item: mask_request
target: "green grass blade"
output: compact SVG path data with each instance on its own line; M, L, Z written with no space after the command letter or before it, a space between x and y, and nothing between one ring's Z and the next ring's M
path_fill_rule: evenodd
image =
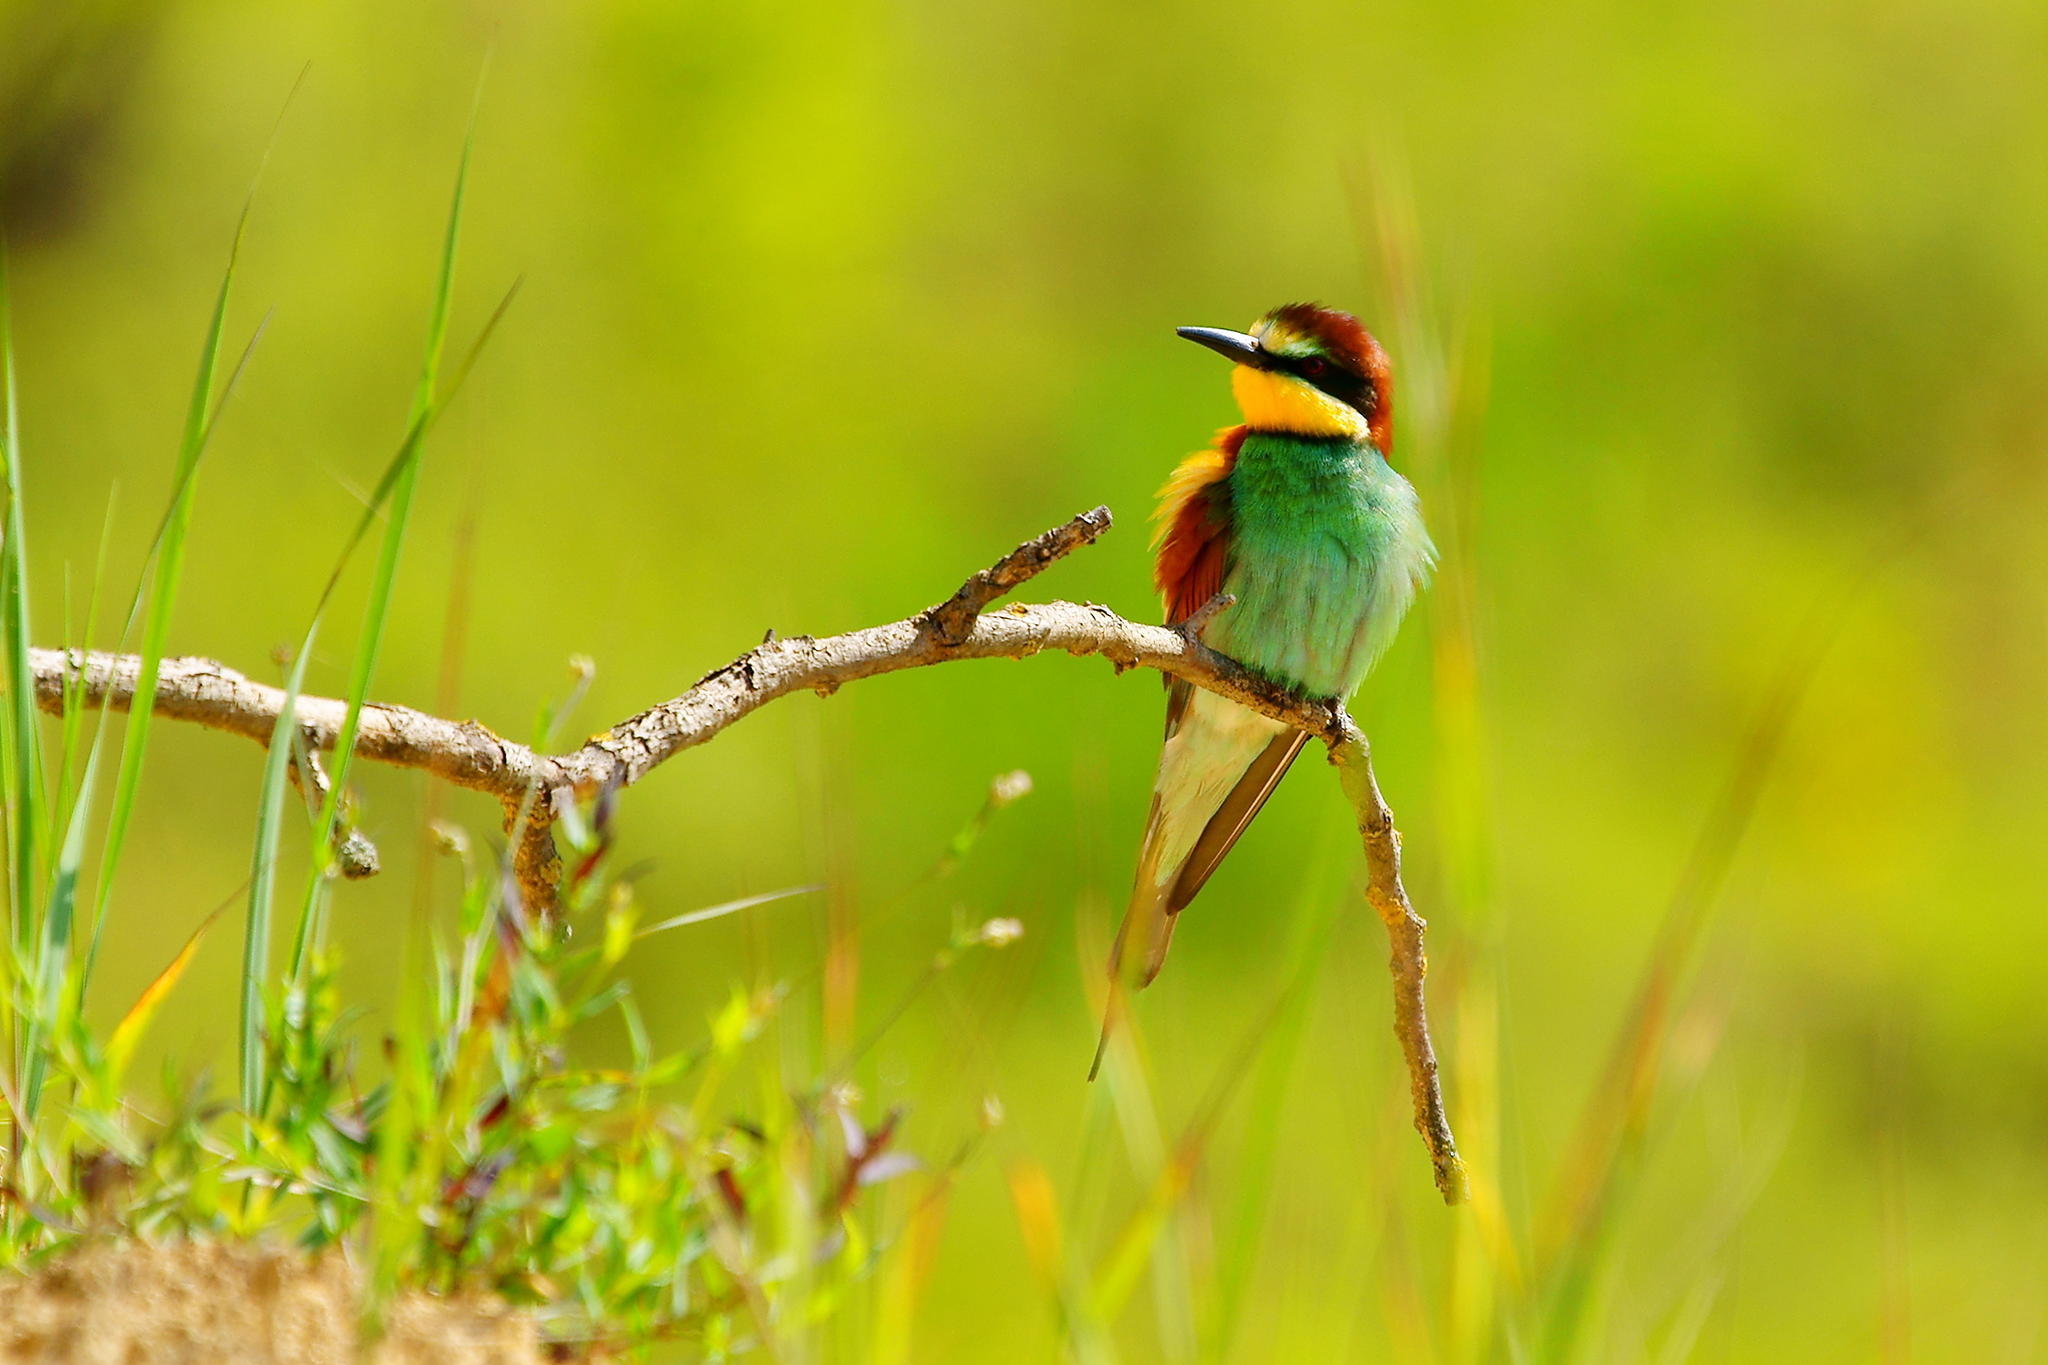
M323 610L332 597L355 550L359 548L399 484L412 450L431 430L464 383L517 294L521 283L516 280L496 307L452 376L438 403L410 424L398 451L386 467L350 533L316 604L316 613Z
M256 195L253 184L238 220L208 326L182 432L172 500L157 549L141 649L138 681L126 721L108 825L102 848L94 916L96 942L111 898L115 875L138 794L154 705L154 694L184 559L185 543L195 495L197 470L212 430L213 397L232 286Z
M0 717L0 759L4 759L5 838L10 878L8 942L0 972L1 1002L16 996L15 965L29 963L39 931L34 914L40 826L44 819L39 737L29 656L31 641L27 588L18 404L11 326L11 301L5 244L0 241L0 462L4 462L5 524L0 536L0 642L4 642L8 703ZM8 1022L9 1078L20 1078L23 1056L15 1050L23 1040L12 1009L0 1009Z
M260 1116L266 1099L261 1050L262 992L268 973L272 911L288 763L292 752L297 703L320 624L317 614L294 657L283 704L273 730L261 782L241 976L239 1031L239 1099L246 1114Z
M518 293L519 284L516 280L499 302L453 373L438 401L413 421L399 450L385 470L349 537L320 597L315 613L323 612L355 550L364 542L380 511L400 490L408 463L415 459L427 434L461 388ZM296 980L304 969L318 903L319 888L325 881L325 865L316 859L294 944L290 974ZM328 800L321 805L314 834L316 849L325 850L327 860L332 861L339 797L348 763L336 761ZM362 702L367 693L367 685L354 697L336 753L351 754Z
M821 882L791 887L745 897L678 915L649 926L638 928L632 936L637 940L668 930L705 922L773 902L825 890L826 884Z
M243 1010L241 1033L244 1085L243 1104L261 1103L260 1078L252 1069L260 1063L259 1029L262 979L267 972L268 948L273 912L278 833L292 737L287 724L303 687L303 661L310 656L321 618L355 550L362 544L378 515L398 487L402 470L438 417L459 390L517 294L517 283L504 295L451 377L442 399L413 422L347 539L315 606L314 621L301 643L287 687L286 704L272 738L272 758L267 764L259 798L256 864L252 876L243 969ZM315 904L310 898L294 938L288 979L301 982L309 960ZM321 827L328 833L315 846L332 850L331 824L325 823L326 806Z
M126 721L107 830L102 845L91 936L79 987L81 996L95 965L120 858L139 790L154 707L154 696L182 567L200 463L226 401L243 372L268 320L259 326L214 400L227 313L238 264L260 185L290 104L306 74L303 67L279 110L236 223L187 406L170 502L149 553L154 570L148 593L138 681ZM144 599L139 584L123 632L123 645ZM103 712L100 733L108 728Z
M32 908L40 902L35 893L40 827L45 824L39 738L29 653L32 642L27 586L18 397L12 338L11 295L4 244L0 244L0 458L4 458L6 508L4 541L0 541L0 633L4 633L8 687L7 766L8 839L15 941L26 952L36 937Z
M78 799L73 806L51 880L49 896L37 947L35 1000L37 1008L27 1022L27 1070L22 1097L27 1118L35 1119L48 1060L46 1051L38 1045L46 1021L53 1036L67 1029L70 1015L82 1007L82 991L66 990L79 873L84 860L94 791L97 787L101 747L96 736L81 780Z
M57 809L68 811L77 799L77 760L84 747L82 741L84 719L86 714L84 676L81 672L66 679L60 741L61 768ZM65 642L70 647L85 652L96 634L106 570L107 553L113 537L118 498L110 492L95 560L83 626L79 633Z
M109 844L102 848L102 874L83 966L78 978L77 991L81 1001L95 968L103 935L112 882L110 859L119 855ZM176 483L148 557L160 566L159 552L166 548L183 506L189 509L189 495L195 481L198 465L196 458ZM227 401L238 384L268 324L268 314L251 335L229 375L198 439L202 454ZM88 771L96 766L101 746L111 728L107 708L103 705L88 761ZM130 725L124 736L123 752L124 770L130 745L146 742L146 731L136 732L131 711ZM145 598L139 584L123 632L124 643ZM161 645L153 655L145 650L144 665L152 670L149 700L153 706L154 670L161 665ZM90 811L91 797L82 788L78 807L71 812L74 821ZM99 588L97 567L92 604L88 613L88 639L97 607ZM76 701L66 711L67 736L76 713L83 707ZM140 781L140 751L131 775ZM120 811L124 804L117 798L114 810ZM131 802L135 792L129 791L126 798Z
M1295 927L1288 954L1289 975L1251 1079L1244 1149L1236 1164L1244 1185L1229 1227L1221 1239L1221 1266L1205 1334L1207 1360L1232 1360L1243 1306L1256 1267L1276 1175L1281 1167L1282 1119L1293 1073L1307 1033L1315 992L1346 898L1341 886L1335 895L1328 893L1332 857L1331 825L1319 825L1310 874L1303 880L1303 894L1288 922Z
M503 297L443 392L440 386L467 180L475 139L476 116L474 109L459 159L422 364L405 437L348 539L316 609L316 623L355 549L364 540L380 509L390 509L351 673L345 718L334 749L330 788L313 830L311 864L292 951L288 979L302 984L309 965L334 856L334 835L353 759L361 712L375 674L427 435L441 411L460 386L517 293L517 284ZM266 769L261 832L270 836L270 858L275 856L275 819L281 818L283 781L289 734L281 728L274 737L270 768ZM260 893L251 889L250 944L267 943L271 890L267 880ZM245 1074L257 1056L256 1015L245 1007L242 1043ZM246 979L263 969L264 960L252 954L245 958L244 1001L260 1000L260 980ZM289 696L297 697L299 680L296 676Z
M381 649L424 449L426 429L436 405L436 392L446 337L463 206L475 132L474 116L460 154L421 370L413 398L407 441L401 450L390 492L390 513L374 574L361 637L352 666L344 724L336 744L331 787L315 834L313 877L307 890L309 907L332 861L332 836L353 758L353 744Z

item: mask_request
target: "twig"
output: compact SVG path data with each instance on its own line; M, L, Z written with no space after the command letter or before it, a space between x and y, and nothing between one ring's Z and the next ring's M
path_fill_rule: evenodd
M345 814L334 830L333 843L338 867L345 878L352 880L367 879L382 870L380 856L373 842L353 826ZM294 785L317 812L332 790L332 783L317 750L307 746L302 738L291 758L288 773Z
M1073 550L1092 543L1113 524L1108 507L1099 506L1020 545L994 565L973 575L950 599L927 610L922 619L944 645L958 645L966 639L983 609Z
M1201 643L1200 628L1229 602L1220 595L1177 628L1137 624L1100 605L1057 601L986 611L991 603L1110 528L1110 512L1099 507L1035 538L968 580L951 598L910 618L830 637L770 638L676 697L611 726L568 754L546 755L498 736L477 721L451 721L402 706L370 702L362 712L356 752L366 759L419 770L499 800L515 838L514 875L528 911L547 914L555 905L562 868L551 833L561 804L606 786L629 787L676 754L707 741L770 701L802 690L827 695L849 681L955 660L1027 657L1047 650L1105 657L1120 670L1141 665L1187 681L1322 739L1356 810L1369 870L1368 897L1391 937L1396 1032L1408 1064L1418 1129L1430 1148L1439 1190L1453 1204L1465 1197L1465 1179L1443 1107L1424 1009L1424 926L1401 886L1398 833L1373 776L1365 737L1338 703L1298 696ZM268 742L286 694L207 658L162 660L156 691L155 713ZM31 649L38 704L61 715L71 683L86 703L125 710L133 698L141 663L134 655ZM341 700L301 695L295 713L309 750L331 750L347 709Z
M1377 785L1365 736L1344 716L1350 735L1330 748L1330 760L1338 769L1341 784L1356 812L1368 868L1367 899L1387 930L1391 950L1389 969L1393 984L1395 1029L1409 1072L1415 1125L1431 1154L1436 1185L1447 1204L1461 1204L1470 1196L1466 1171L1458 1152L1441 1096L1438 1065L1428 1027L1425 997L1427 958L1425 943L1426 921L1414 911L1401 877L1401 839L1390 810Z

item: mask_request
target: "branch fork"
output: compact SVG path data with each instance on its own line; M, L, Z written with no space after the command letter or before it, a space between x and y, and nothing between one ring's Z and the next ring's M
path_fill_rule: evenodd
M563 869L551 831L565 803L603 788L629 786L684 750L700 745L770 701L803 690L824 696L857 679L960 659L1027 657L1048 650L1107 658L1120 671L1144 666L1199 686L1322 740L1356 814L1368 869L1367 898L1390 937L1396 1034L1409 1069L1416 1125L1430 1150L1438 1189L1450 1204L1466 1198L1466 1176L1445 1114L1424 1005L1424 921L1415 913L1401 881L1399 836L1372 771L1366 738L1338 702L1296 696L1201 642L1202 631L1234 600L1220 593L1175 627L1139 625L1100 605L1064 602L988 607L1071 552L1096 540L1113 524L1107 507L1098 507L1031 539L967 580L951 597L905 620L822 638L769 636L746 654L699 679L688 691L617 723L568 753L549 755L501 738L474 721L452 721L394 704L364 705L356 752L369 760L415 769L498 800L513 840L512 872L529 913L549 914L556 906ZM207 658L163 659L154 698L156 713L269 742L287 694ZM30 651L37 702L47 713L62 714L70 685L81 685L83 704L127 710L138 686L140 659L133 655L34 648ZM342 700L301 696L294 713L310 755L334 747L347 709ZM309 763L311 782L324 783L324 773Z

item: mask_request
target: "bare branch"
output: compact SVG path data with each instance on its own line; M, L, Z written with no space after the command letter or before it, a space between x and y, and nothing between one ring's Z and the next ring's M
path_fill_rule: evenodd
M548 913L555 905L562 872L552 833L560 804L605 786L630 786L676 754L707 741L772 700L806 690L826 696L849 681L960 659L1023 658L1046 651L1104 657L1118 668L1149 667L1206 689L1324 740L1356 812L1369 870L1368 899L1389 932L1397 1035L1410 1071L1416 1123L1431 1151L1438 1187L1449 1203L1465 1198L1465 1178L1443 1106L1424 1008L1424 921L1414 912L1401 882L1398 833L1373 776L1366 739L1338 703L1296 695L1200 642L1200 631L1231 600L1220 594L1176 628L1137 624L1102 606L1058 601L985 611L989 604L1110 528L1110 512L1098 507L1018 547L938 605L904 620L824 638L770 638L677 696L614 725L567 754L549 756L500 737L476 721L452 721L400 706L372 702L363 708L356 750L363 758L422 771L498 799L514 842L513 872L529 913ZM155 713L268 742L286 694L209 659L164 659L157 686ZM141 666L137 656L37 649L30 651L38 703L47 712L62 713L69 681L81 682L85 703L124 711L132 701ZM342 700L301 696L295 714L310 750L332 749L347 709Z
M1348 738L1331 746L1330 759L1355 810L1368 868L1367 899L1387 930L1391 951L1389 967L1394 993L1395 1031L1409 1071L1415 1125L1431 1154L1435 1182L1446 1203L1459 1205L1469 1198L1468 1176L1457 1149L1441 1094L1438 1065L1428 1027L1425 1000L1427 959L1424 936L1427 922L1414 911L1401 877L1401 838L1372 771L1366 739L1345 716Z
M409 708L373 702L364 705L356 753L379 762L423 770L460 786L489 792L517 791L548 776L544 761L523 746L501 740L481 724L443 720ZM156 694L155 713L238 734L267 745L285 701L285 690L260 683L215 661L195 656L162 660ZM30 651L38 703L53 714L62 712L66 682L82 682L84 703L125 711L132 701L141 666L138 656L38 648ZM311 749L332 750L347 709L343 700L302 695L296 703L295 717Z
M962 642L980 613L989 605L1076 548L1092 543L1113 524L1108 507L1099 506L1019 546L990 568L976 573L950 599L928 610L922 618L942 643L954 646Z

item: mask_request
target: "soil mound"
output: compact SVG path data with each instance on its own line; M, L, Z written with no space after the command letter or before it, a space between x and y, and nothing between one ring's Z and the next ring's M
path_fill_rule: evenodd
M429 1362L537 1365L544 1359L531 1320L498 1300L406 1294L390 1307L384 1339L366 1352L359 1345L360 1276L337 1254L313 1257L260 1245L196 1243L165 1245L115 1242L81 1248L24 1277L0 1279L0 1361L7 1365L171 1365L189 1361L235 1365L425 1365Z

